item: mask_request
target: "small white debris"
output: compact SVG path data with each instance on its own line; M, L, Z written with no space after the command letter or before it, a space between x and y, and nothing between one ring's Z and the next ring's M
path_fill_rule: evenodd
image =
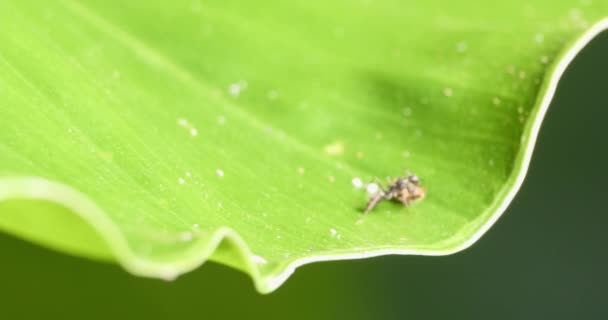
M185 173L187 177L191 177L191 173L189 172L185 172Z
M332 236L336 236L337 234L337 230L333 228L332 227L329 231Z
M179 184L185 184L185 179L183 178L179 178L178 181Z
M538 43L542 43L544 40L544 35L540 33L539 33L535 35L535 41Z
M217 168L216 173L220 178L224 177L224 171L220 169L218 169Z
M301 167L300 166L297 170L298 173L302 175L303 174L305 173L305 168Z
M199 228L199 224L196 223L191 226L195 229L198 229Z
M444 88L443 91L444 96L449 97L451 97L453 95L453 91L452 89L448 87L449 88Z
M526 77L526 72L522 71L520 71L519 74L519 78L521 79L525 79Z
M217 119L218 124L222 125L225 124L226 120L224 116L219 116Z
M352 183L355 188L359 189L363 187L363 181L358 177L356 177L352 179Z
M277 239L281 239L281 236L280 235L276 235L275 239L276 238Z
M267 264L267 260L262 257L258 255L253 255L252 258L253 261L258 264Z
M189 131L192 136L196 136L198 135L198 131L187 119L183 118L179 118L177 121L178 125L179 125L185 128Z
M247 88L247 82L243 80L241 80L237 82L229 85L228 90L229 94L234 97L238 97L241 93L241 92Z
M464 41L459 41L461 42L457 43L456 48L457 52L462 53L464 53L467 49L467 43Z
M367 185L366 190L368 194L373 195L377 193L379 189L378 185L374 183L371 183Z
M267 96L269 100L274 100L278 99L279 95L279 92L275 90L271 90L267 92Z
M577 20L581 20L583 15L581 9L577 8L572 8L570 11L570 17L571 19L576 21Z
M343 143L339 142L335 142L325 146L324 149L325 153L331 156L334 156L343 154L344 150L344 146Z
M191 232L187 231L185 232L180 233L179 238L180 241L185 242L191 241L193 238L193 236Z

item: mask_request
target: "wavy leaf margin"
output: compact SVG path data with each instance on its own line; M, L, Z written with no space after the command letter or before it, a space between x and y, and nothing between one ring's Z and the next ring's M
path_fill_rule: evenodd
M316 255L295 260L284 266L280 266L268 275L263 275L256 262L256 257L239 234L229 227L218 228L210 238L202 238L194 244L192 252L197 252L181 260L168 263L153 262L139 257L132 251L120 230L96 203L86 195L67 185L40 177L0 177L0 201L19 199L41 200L58 204L68 209L90 225L107 245L117 262L125 269L134 275L171 280L180 275L196 269L209 259L221 244L229 244L243 260L244 271L250 275L258 292L269 293L277 289L300 266L315 262L365 258L386 255L408 255L412 254L434 256L452 254L468 248L481 238L506 210L520 188L526 176L535 144L545 115L553 98L562 75L573 60L587 44L603 31L608 30L608 18L604 18L593 25L567 46L548 69L529 121L525 125L521 139L522 148L518 151L512 171L504 186L498 193L495 202L479 217L483 222L480 228L477 225L465 242L455 243L445 242L442 249L428 250L385 249L327 255Z

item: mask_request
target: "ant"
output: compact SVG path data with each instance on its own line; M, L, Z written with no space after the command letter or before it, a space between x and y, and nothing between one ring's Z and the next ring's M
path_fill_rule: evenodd
M404 206L408 206L413 203L424 198L426 192L425 188L421 187L419 178L416 175L408 173L408 177L398 177L395 179L387 178L388 190L384 189L377 178L374 181L378 183L379 189L370 199L364 212L364 215L368 213L382 200L395 200L402 203Z

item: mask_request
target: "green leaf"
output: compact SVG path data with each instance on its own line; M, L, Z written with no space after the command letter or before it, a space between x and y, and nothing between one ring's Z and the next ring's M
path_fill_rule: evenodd
M475 2L331 1L132 1L126 2L69 0L48 2L0 1L0 226L5 231L72 254L117 262L136 275L171 279L211 259L250 273L260 293L276 289L297 266L315 261L358 258L387 254L448 254L469 247L497 220L521 186L542 120L564 69L583 46L608 26L606 1L581 2L578 8L552 1L515 1L482 6ZM405 168L417 173L428 193L425 199L408 208L384 201L368 215L361 214L369 196L355 182L404 175Z

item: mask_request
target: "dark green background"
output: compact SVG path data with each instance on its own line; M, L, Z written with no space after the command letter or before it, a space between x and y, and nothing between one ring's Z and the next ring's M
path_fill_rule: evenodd
M608 237L604 230L608 225L608 173L607 130L603 128L608 116L608 34L603 34L586 49L569 69L559 88L542 129L528 175L521 191L505 214L491 230L473 247L459 254L443 257L393 256L364 260L320 263L302 267L277 292L264 296L256 293L249 278L239 272L211 263L173 282L136 278L114 265L101 264L52 252L5 235L0 235L0 319L45 318L74 319L149 318L213 319L217 318L334 319L608 319Z

